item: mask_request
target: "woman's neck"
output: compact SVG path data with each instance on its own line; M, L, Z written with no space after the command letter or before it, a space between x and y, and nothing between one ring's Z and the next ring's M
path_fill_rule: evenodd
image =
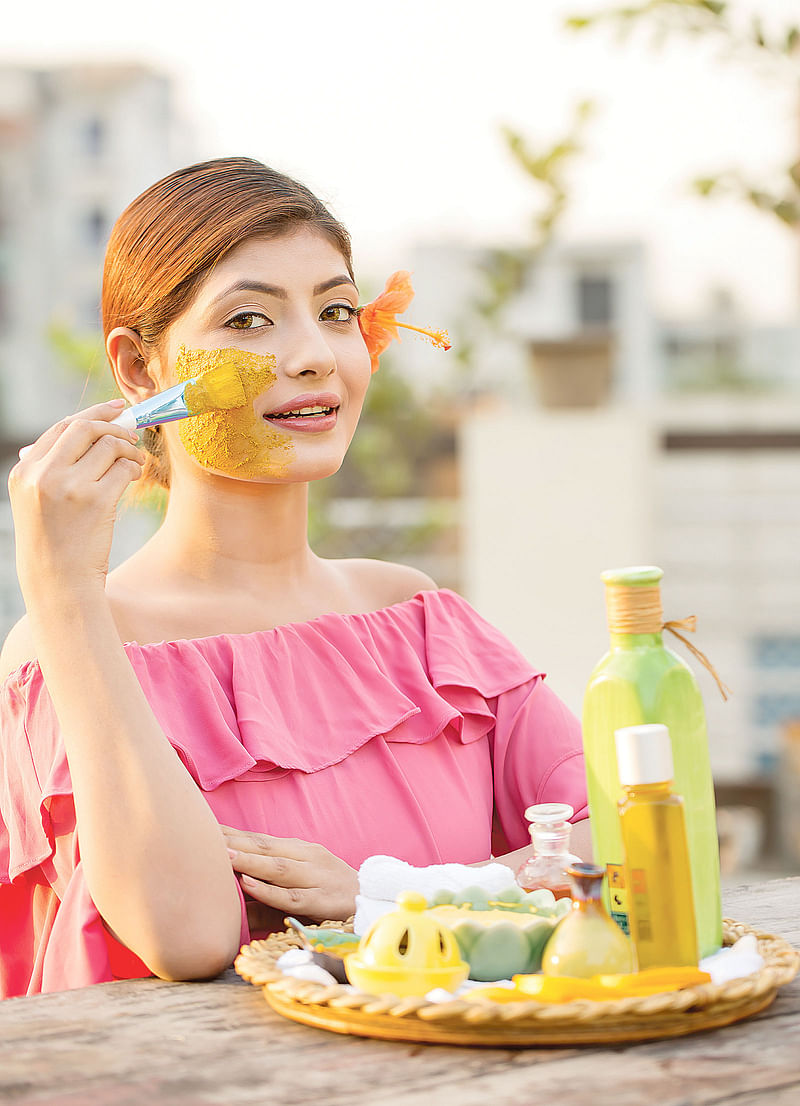
M165 519L158 531L141 552L150 570L154 569L160 578L179 578L185 586L197 585L223 591L227 585L277 583L290 587L301 584L315 560L307 540L308 491L305 483L275 485L227 480L188 485L178 482L171 491Z

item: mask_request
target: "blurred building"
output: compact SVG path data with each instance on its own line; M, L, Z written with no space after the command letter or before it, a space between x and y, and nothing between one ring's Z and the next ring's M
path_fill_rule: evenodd
M578 714L588 676L608 645L600 571L625 564L656 563L665 569L663 593L666 618L698 617L697 642L735 693L724 703L712 679L678 642L673 646L696 670L707 706L712 762L720 790L769 807L786 725L800 716L800 348L800 323L754 328L721 292L692 320L660 319L648 299L645 251L631 244L606 246L555 245L525 262L507 285L500 309L491 301L499 272L496 253L448 246L426 248L415 258L416 318L450 326L455 348L468 353L444 381L442 358L404 342L402 361L420 389L442 387L463 398L460 456L462 529L461 572L465 594L550 676L550 681Z
M640 243L619 243L603 246L592 244L557 244L538 255L448 244L423 246L414 254L415 319L423 325L447 325L454 340L454 351L444 359L434 348L406 339L396 353L397 362L419 390L442 391L472 398L501 395L515 403L548 406L593 406L623 397L642 403L664 390L658 353L658 326L647 297L645 248Z
M67 364L56 348L54 329L77 339L99 336L99 305L104 249L113 221L131 199L159 177L190 160L191 142L176 112L170 80L140 65L68 65L49 69L0 65L0 456L3 494L6 473L19 448L66 412L79 408L87 373ZM0 614L6 626L20 609L10 552L10 522L7 502L0 500ZM102 342L97 342L94 367L103 371Z
M176 118L169 79L146 68L133 65L71 66L48 69L0 66L0 430L4 438L25 440L63 413L81 392L81 383L70 376L54 350L49 331L57 324L76 334L96 333L99 327L99 302L103 255L110 228L122 208L145 187L180 163L185 145Z

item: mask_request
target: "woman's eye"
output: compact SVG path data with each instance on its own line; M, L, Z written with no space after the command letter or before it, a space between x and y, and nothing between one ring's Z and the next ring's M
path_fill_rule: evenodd
M234 329L254 329L269 324L270 320L264 314L253 312L242 312L231 318L225 325Z
M349 304L334 304L325 308L322 312L320 317L323 321L332 322L347 322L356 316L356 309Z

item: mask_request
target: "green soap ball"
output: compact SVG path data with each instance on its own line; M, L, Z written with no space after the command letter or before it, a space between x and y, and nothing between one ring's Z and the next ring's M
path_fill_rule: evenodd
M457 942L461 956L464 961L469 962L472 949L478 938L486 931L482 925L465 920L456 923L450 927L451 931Z
M529 957L528 963L523 972L528 973L538 972L541 968L542 958L545 947L554 929L554 925L550 920L540 919L523 929L528 941Z
M523 904L525 897L525 893L518 885L514 884L496 895L493 900L503 904Z
M449 905L453 903L454 899L454 894L451 890L443 889L436 892L429 901L429 906L434 907L442 905Z
M541 888L527 893L526 901L540 911L552 910L555 906L557 900L551 891L545 888Z
M489 909L489 899L486 893L480 887L474 886L470 886L454 894L453 905L459 906L463 906L467 905L474 910L484 910Z
M555 918L559 919L567 914L571 910L572 904L572 900L567 897L557 900L553 913Z
M526 971L531 955L529 938L521 928L513 924L504 924L500 923L484 929L472 945L469 954L470 978L477 981L488 982L511 977L512 975Z

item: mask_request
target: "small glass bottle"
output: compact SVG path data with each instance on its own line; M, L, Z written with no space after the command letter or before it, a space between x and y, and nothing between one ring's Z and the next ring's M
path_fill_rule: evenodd
M530 891L545 888L551 891L556 899L569 897L571 890L570 878L566 871L571 864L580 862L580 858L568 851L571 827L568 820L575 812L569 804L554 803L531 805L524 813L530 824L529 830L535 853L521 865L516 874L516 881L523 890Z
M597 974L629 973L635 970L633 946L617 924L611 919L602 902L604 869L592 864L576 863L567 868L572 882L572 909L557 925L544 950L542 961L542 971L544 975L588 978Z
M615 731L618 770L623 792L618 804L629 906L630 931L640 970L653 967L698 964L698 942L683 799L673 792L673 763L669 729L664 725L651 724L620 728Z

